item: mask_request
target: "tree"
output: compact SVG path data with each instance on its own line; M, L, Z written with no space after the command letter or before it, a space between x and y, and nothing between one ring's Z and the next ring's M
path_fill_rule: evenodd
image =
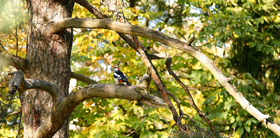
M121 23L120 22L128 22L124 15L118 12L116 3L106 3L112 14L119 22L114 21L107 19L108 17L88 2L83 0L75 0L93 14L99 19L91 19L71 18L74 4L74 1L47 1L41 2L27 1L27 5L29 13L28 33L25 58L21 58L8 53L7 51L1 53L1 57L4 61L8 61L8 65L15 66L19 71L13 73L13 78L9 83L9 91L12 95L18 90L20 94L24 129L24 137L34 137L68 137L68 119L71 112L81 103L86 100L94 97L113 98L136 100L151 106L160 107L165 106L164 101L172 114L175 123L181 132L185 132L191 129L185 124L183 124L182 116L186 115L182 110L179 102L175 95L168 91L165 86L161 77L163 74L158 72L151 60L156 59L164 59L163 65L167 65L163 69L167 70L184 90L189 97L190 104L209 125L213 133L215 133L215 129L207 118L195 104L188 89L176 75L171 68L172 57L167 54L154 54L150 46L142 46L150 42L145 42L141 44L137 36L145 37L148 40L153 40L187 53L194 57L207 67L212 74L217 78L220 83L240 104L247 111L266 126L279 135L279 126L268 119L269 115L264 115L249 103L238 91L234 85L230 83L231 79L225 76L220 69L216 67L208 57L197 48L190 46L195 39L194 37L187 42L183 42L166 36L160 32L138 26ZM71 72L70 63L70 59L72 47L73 35L72 29L68 28L83 28L106 29L116 31L121 38L127 42L125 47L129 46L137 52L138 52L148 70L142 78L142 83L128 87L120 85L98 83L78 74ZM161 6L157 9L167 16L165 16L165 25L171 22L170 26L182 27L182 22L174 22L183 20L181 15L184 10L180 5L175 4L168 7L170 12L166 14ZM68 89L70 77L75 78L90 85L68 95ZM96 51L95 55L107 53L116 50L111 46L104 46L101 51ZM148 90L152 87L157 88L160 93L160 98L148 94ZM84 29L84 32L91 31L87 37L89 40L92 36L101 37L94 34L93 31ZM109 42L115 45L119 45L112 41L117 35L112 34ZM178 113L175 107L168 96L172 97L177 106ZM130 5L133 9L136 1L131 1ZM154 82L154 86L150 86L150 79L152 78ZM164 29L164 24L158 28L160 30ZM180 32L176 32L184 36L186 32ZM86 51L88 47L83 47L82 50ZM146 14L146 20L151 19ZM160 4L165 5L164 2L159 1ZM123 112L128 112L128 110L123 109ZM78 42L84 40L78 38ZM108 31L105 36L112 32ZM88 103L93 103L89 100ZM130 34L131 36L125 35Z

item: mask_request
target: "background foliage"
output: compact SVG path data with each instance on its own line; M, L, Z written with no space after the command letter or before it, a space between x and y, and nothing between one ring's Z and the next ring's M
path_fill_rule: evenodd
M237 88L255 107L265 114L270 114L276 123L280 124L279 110L280 94L280 65L279 61L280 43L279 25L280 19L279 2L275 0L209 0L205 1L197 0L180 0L176 1L160 0L149 1L145 0L124 0L118 2L118 8L132 24L141 26L160 31L169 36L186 41L193 36L198 37L193 45L199 48L228 76L234 75L236 77L231 81ZM265 127L244 110L240 106L217 81L211 73L196 59L181 51L167 47L159 43L144 38L140 38L141 43L152 53L169 53L173 58L172 68L184 83L189 86L194 99L199 108L203 111L212 122L217 130L222 136L241 137L278 137ZM166 137L170 135L177 135L176 128L170 129L174 123L169 110L163 108L155 109L137 102L118 99L109 99L95 98L86 101L79 105L71 115L70 137ZM107 30L75 29L75 33L71 59L72 71L85 75L101 83L114 83L111 69L118 65L132 84L137 85L146 70L140 56L123 41L115 32ZM1 6L6 8L9 12L1 10L0 27L0 46L1 52L5 51L24 57L25 53L26 29L26 10L24 2L15 0L19 6L15 8L10 2L6 1L1 2ZM7 74L12 68L4 68L1 63L1 92L0 99L1 105L0 136L9 137L16 136L20 120L19 116L13 116L7 119L2 119L9 113L18 109L20 105L18 95L12 97L7 95L7 89L5 84L9 78ZM164 60L153 61L168 90L176 96L181 104L183 111L205 126L206 124L191 107L186 94L168 73L165 67ZM95 18L92 14L75 3L73 17L84 18ZM113 19L114 17L100 1L92 0L91 3ZM85 84L71 79L73 92L78 86L85 86ZM150 89L151 94L160 96L154 84L151 84Z

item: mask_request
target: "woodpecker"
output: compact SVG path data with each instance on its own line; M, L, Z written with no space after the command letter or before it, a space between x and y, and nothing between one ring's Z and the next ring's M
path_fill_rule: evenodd
M129 83L127 78L125 74L121 71L120 70L118 67L115 67L114 70L114 79L116 83L117 84L122 83L126 86L130 86L132 84Z

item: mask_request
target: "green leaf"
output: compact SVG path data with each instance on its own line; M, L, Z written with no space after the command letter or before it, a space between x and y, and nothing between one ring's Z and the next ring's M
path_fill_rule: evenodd
M245 126L245 130L248 132L250 132L250 126Z
M241 136L244 132L244 128L243 127L239 127L237 130L237 131Z

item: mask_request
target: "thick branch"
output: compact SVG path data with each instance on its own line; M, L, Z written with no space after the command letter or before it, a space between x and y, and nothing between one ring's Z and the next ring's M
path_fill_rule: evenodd
M134 85L128 87L123 85L107 84L93 84L83 88L82 89L75 92L70 93L67 97L62 100L60 104L57 105L56 109L57 110L52 112L46 120L38 129L34 137L52 137L59 128L61 127L65 120L69 115L79 104L85 100L96 97L109 98L116 98L132 100L138 100L146 102L150 100L149 104L153 105L155 107L164 107L166 106L162 99L148 95L145 94L145 88L142 88L138 86Z
M29 89L38 89L43 90L47 92L52 96L53 100L57 100L55 101L62 99L62 93L57 85L54 84L49 82L40 80L32 79L25 80L24 77L23 72L20 70L14 73L13 72L13 77L9 82L9 93L12 94L13 94L18 90L22 92L23 92Z
M146 74L143 77L141 81L142 83L134 90L141 92L143 98L140 100L141 102L146 104L152 107L158 108L159 107L165 107L165 103L164 103L163 99L149 95L147 90L148 86L150 83L151 79L149 71L147 70ZM83 82L87 83L88 84L96 84L98 83L94 81L87 77L77 73L71 72L71 77Z
M109 17L107 15L103 15L99 10L86 0L76 0L74 1L84 7L93 14L99 19L104 19ZM136 47L133 41L127 36L126 35L126 34L118 32L117 32L120 37L130 45L130 47L134 49L134 50L138 52ZM149 55L148 54L149 58L153 58L153 55Z
M51 28L51 32L54 33L61 31L67 28L73 28L77 27L82 28L88 27L86 28L102 29L100 28L113 30L117 32L126 33L134 35L143 37L157 41L161 43L183 51L193 56L199 60L202 64L206 66L217 79L226 90L235 98L237 102L239 102L243 109L247 111L266 126L279 136L280 136L280 127L276 124L272 122L268 121L268 116L263 114L249 103L235 87L235 86L228 82L227 78L219 68L217 68L209 58L201 52L193 47L190 46L185 42L165 36L165 35L160 32L137 26L120 23L111 20L105 19L100 20L96 19L80 19L74 18L76 19L66 19L53 24Z
M72 93L67 97L63 99L61 93L60 89L55 84L40 80L30 79L25 81L22 71L18 71L14 73L11 73L15 76L10 80L9 85L10 90L14 93L17 89L23 92L29 89L38 89L43 90L49 93L55 101L51 113L45 121L39 128L36 132L35 137L52 137L56 132L63 124L65 120L74 109L78 105L84 100L96 97L111 98L116 98L132 100L139 100L144 103L148 104L149 106L156 107L166 107L166 105L162 99L157 97L150 96L147 91L147 88L134 85L128 87L123 85L107 84L93 84L78 91ZM71 73L71 76L88 83L97 83L88 78L79 74Z

